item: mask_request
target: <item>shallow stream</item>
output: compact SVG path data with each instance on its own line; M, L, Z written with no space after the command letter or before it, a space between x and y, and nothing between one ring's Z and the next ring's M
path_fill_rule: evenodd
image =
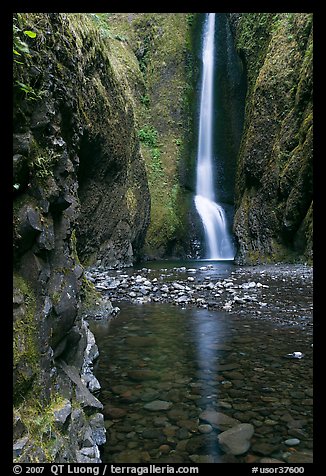
M179 268L167 263L156 263L139 270L109 271L107 276L130 276L145 276L147 281L167 283L183 283L202 286L202 282L216 284L224 282L223 292L217 295L220 306L214 306L206 291L206 301L199 297L189 303L168 302L170 295L162 298L157 290L148 302L137 303L130 284L120 295L115 286L108 293L121 299L112 302L121 309L113 320L90 321L90 328L95 336L101 354L95 368L95 374L102 386L99 397L104 406L107 441L102 454L102 462L133 463L249 462L277 460L296 463L312 461L312 352L312 273L308 267L289 266L262 268L238 268L231 264L217 264L207 268L191 264ZM250 423L254 430L249 449L238 455L231 440L232 452L219 443L218 435L240 423ZM255 282L256 299L243 303L239 297L227 310L222 309L230 295L227 284L231 283L236 292L248 292L247 282ZM188 281L189 269L193 269L194 281ZM301 358L291 358L292 352L300 352Z

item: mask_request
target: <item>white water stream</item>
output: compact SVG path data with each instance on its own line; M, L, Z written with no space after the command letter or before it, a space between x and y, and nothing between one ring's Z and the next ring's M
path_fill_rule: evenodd
M205 20L203 42L203 67L201 89L200 108L199 131L197 159L196 182L196 190L195 203L197 211L201 218L204 227L206 248L206 258L214 260L234 260L234 251L231 239L227 229L227 224L225 214L223 208L215 200L213 168L213 133L214 123L213 119L214 97L214 42L215 20L215 13L209 13Z

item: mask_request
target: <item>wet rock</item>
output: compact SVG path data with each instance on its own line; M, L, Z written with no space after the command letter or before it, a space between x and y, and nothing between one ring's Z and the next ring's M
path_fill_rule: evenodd
M277 459L273 458L263 458L258 462L262 463L271 464L276 463L274 464L279 463L284 463L284 461L282 460Z
M286 461L289 463L313 463L313 456L312 452L304 451L300 451L302 452L296 451L298 452L292 453L286 458Z
M188 296L184 295L176 299L175 300L176 303L180 304L189 302L190 298Z
M199 415L200 419L207 422L215 428L217 428L223 431L228 429L238 424L240 422L239 421L220 412L217 412L213 410L207 410L203 412Z
M189 455L189 459L195 463L212 463L216 462L213 456L211 455L199 455L193 454L195 455Z
M110 418L114 419L118 419L122 418L126 415L127 411L126 410L121 408L115 407L109 404L108 404L104 406L103 411L104 415Z
M211 433L213 430L212 426L208 424L202 424L198 426L198 430L199 432L204 434L209 433Z
M134 370L127 372L128 377L135 381L150 380L154 380L159 378L159 374L155 371L147 369L143 369L141 370Z
M252 447L252 451L260 455L267 456L273 453L278 448L274 445L270 444L266 442L256 442Z
M288 434L296 438L305 440L309 438L308 437L307 433L302 430L298 428L288 429Z
M177 290L184 291L185 287L184 285L180 285L179 283L173 282L172 284L173 288Z
M164 435L168 437L168 438L173 437L175 436L177 431L179 428L179 427L174 425L170 425L168 424L162 431Z
M192 436L187 442L186 447L186 451L190 454L202 454L206 452L208 443L207 440L207 436L205 435L201 435L197 436Z
M28 155L30 151L30 148L33 137L30 131L29 131L25 133L17 133L13 135L13 150L14 154L17 154Z
M180 428L176 433L176 437L180 440L184 440L188 438L189 438L190 434L185 428Z
M163 454L167 454L171 451L171 447L168 445L164 444L159 447L159 451Z
M198 427L198 419L194 419L196 420L178 420L177 422L178 426L182 428L186 428L187 430L192 432L197 431Z
M152 401L156 399L160 396L159 392L158 392L154 390L149 390L149 391L145 393L141 396L141 400L145 402L147 402ZM170 400L170 395L169 398Z
M246 423L242 423L223 432L218 435L218 440L221 447L225 452L234 455L240 455L248 451L250 447L250 440L253 435L254 431L253 425Z
M153 420L153 424L156 426L161 427L166 425L167 423L167 417L165 416L158 416L160 417L155 417Z
M284 443L288 446L295 446L300 444L300 440L297 438L291 438L284 441Z
M258 460L258 456L250 454L247 454L244 458L244 462L247 463L251 464L252 463L256 462Z
M156 439L160 439L163 437L161 431L157 429L145 429L142 433L142 438L147 439L151 439L149 440Z
M172 402L165 401L159 400L155 400L146 404L145 404L143 408L150 411L164 411L170 409L172 406Z
M114 462L117 463L140 463L142 460L140 452L136 450L125 450L114 456Z
M173 421L183 420L187 420L188 416L188 413L184 410L180 408L172 408L168 413L168 418Z

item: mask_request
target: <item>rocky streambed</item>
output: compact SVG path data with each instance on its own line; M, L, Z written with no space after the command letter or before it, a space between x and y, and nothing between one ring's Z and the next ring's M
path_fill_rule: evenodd
M126 301L137 304L141 304L153 302L170 303L183 307L195 307L219 310L238 315L246 314L253 318L267 318L280 323L312 327L312 268L304 265L277 265L250 267L238 267L231 265L218 265L208 264L203 266L159 267L154 268L148 267L130 271L122 270L108 270L104 271L96 268L87 272L87 278L95 284L96 288L113 302Z
M103 448L102 461L121 463L154 462L168 463L209 462L249 463L254 462L312 463L312 416L313 400L312 377L312 269L305 266L277 266L240 268L230 265L223 268L213 264L163 267L159 266L116 271L88 270L88 277L102 293L110 299L115 307L116 318L95 320L89 323L101 352L94 371L102 387L99 398L104 405L105 424L107 431L107 443Z

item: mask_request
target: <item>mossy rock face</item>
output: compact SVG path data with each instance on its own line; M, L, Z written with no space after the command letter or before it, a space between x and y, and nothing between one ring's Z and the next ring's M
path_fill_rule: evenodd
M234 231L239 245L238 262L292 261L297 259L312 261L312 227L307 224L311 219L309 212L312 200L312 14L295 14L258 14L240 14L231 18L237 48L244 61L247 71L248 85L244 131L238 161L236 183L236 210L234 224Z
M15 188L17 196L24 193L38 195L50 203L50 210L58 215L65 209L76 209L79 214L77 233L79 254L82 261L100 261L106 265L130 265L140 252L148 224L150 201L144 163L139 151L138 138L134 122L133 95L126 90L119 59L112 53L111 42L122 43L109 35L103 35L104 19L100 27L95 24L91 14L36 14L16 14L14 22L19 31L15 35L16 43L23 40L28 42L29 53L21 53L20 61L14 63L15 93L14 121L16 125L14 140L16 161ZM139 68L135 70L129 65L130 83L138 84ZM133 188L133 210L129 211L126 193ZM35 38L25 38L24 30L35 31Z
M127 91L132 98L141 149L141 153L144 158L151 200L150 222L146 235L144 251L146 256L154 258L170 256L176 254L185 255L189 240L187 228L189 206L188 199L188 188L193 186L192 168L194 161L192 146L193 137L192 110L194 95L194 85L198 60L194 55L193 33L198 21L197 14L114 13L110 15L108 22L113 35L126 38L126 42L115 40L111 46L120 62L119 71L125 82ZM126 197L131 206L130 191Z
M38 346L38 334L37 323L35 319L36 305L36 299L33 291L25 280L20 276L16 274L13 281L13 288L14 292L13 297L13 320L13 332L14 336L13 349L13 384L15 401L19 401L27 392L30 388L39 372L40 352Z

